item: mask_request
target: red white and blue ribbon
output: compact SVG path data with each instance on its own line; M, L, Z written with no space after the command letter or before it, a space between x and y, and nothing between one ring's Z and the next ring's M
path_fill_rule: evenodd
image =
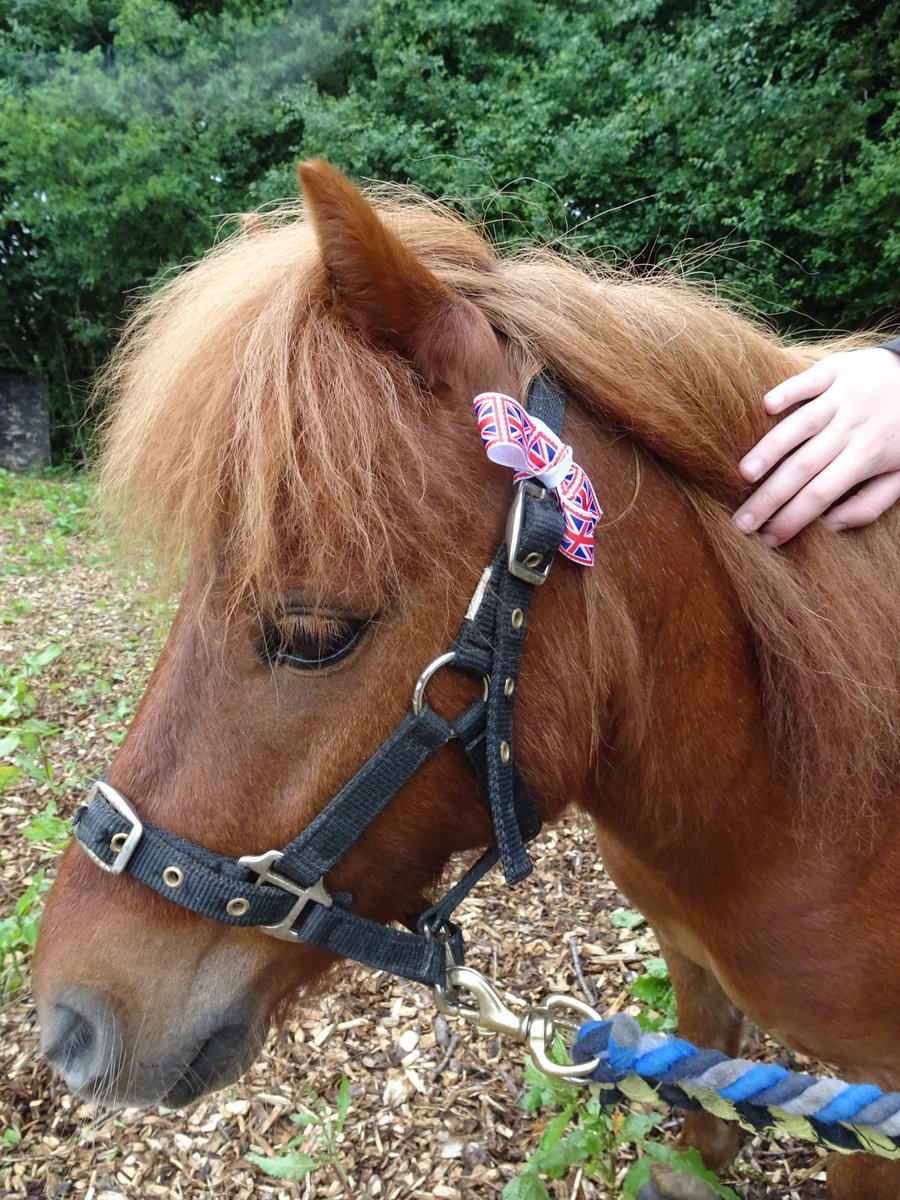
M559 552L581 565L593 566L593 530L602 513L592 486L584 471L574 462L571 447L564 443L545 423L529 414L518 401L502 393L482 393L473 400L479 430L489 459L516 471L515 482L533 477L556 496L565 520L565 531Z

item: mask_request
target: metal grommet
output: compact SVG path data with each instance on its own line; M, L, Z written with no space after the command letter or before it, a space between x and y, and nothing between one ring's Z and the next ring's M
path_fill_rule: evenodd
M128 837L128 833L117 833L112 836L109 844L112 851L117 854L121 852L124 848Z
M530 552L525 558L523 562L524 566L530 569L534 569L542 564L544 556L538 552Z
M509 763L511 755L510 744L506 741L501 741L499 749L501 762L505 765Z
M169 888L176 889L181 886L184 880L184 875L182 870L176 866L171 865L163 870L162 875L163 881Z
M522 608L515 608L511 614L511 622L512 628L517 630L520 629L524 621L524 614Z
M226 904L226 910L229 915L235 917L239 917L245 915L249 910L250 906L250 902L246 899L242 897L234 897Z
M515 688L515 680L510 677L506 677L504 684L504 696L509 697L513 695Z

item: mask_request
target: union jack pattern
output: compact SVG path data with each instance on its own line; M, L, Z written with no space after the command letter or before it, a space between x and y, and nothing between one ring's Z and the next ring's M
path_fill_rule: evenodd
M572 561L589 566L594 565L593 530L602 513L592 486L584 471L573 461L571 449L543 422L529 414L518 401L501 393L483 393L474 399L476 419L489 459L516 471L515 481L534 477L556 494L565 522L565 530L559 551Z

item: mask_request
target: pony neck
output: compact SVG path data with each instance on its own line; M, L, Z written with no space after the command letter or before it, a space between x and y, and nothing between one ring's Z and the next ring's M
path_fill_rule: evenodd
M793 813L784 792L773 785L773 762L762 719L754 648L726 575L702 531L693 507L672 473L636 443L573 414L572 439L595 485L606 515L597 530L595 566L591 572L567 573L552 613L536 606L531 633L535 637L545 621L573 632L549 635L551 660L571 663L558 681L563 693L555 738L544 738L544 760L556 764L556 784L542 793L550 798L546 814L551 819L572 799L615 838L662 862L676 841L705 842L715 836L719 855L738 849L748 831L734 804L724 805L739 780L741 791L759 796L771 819L788 832ZM562 759L572 751L585 768L577 781Z

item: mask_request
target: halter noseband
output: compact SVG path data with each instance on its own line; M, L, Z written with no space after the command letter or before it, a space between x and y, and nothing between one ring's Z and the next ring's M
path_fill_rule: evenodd
M533 870L525 845L539 833L540 821L513 759L513 713L529 607L535 588L545 581L564 534L564 519L553 495L533 480L519 481L508 519L506 537L482 576L452 647L425 668L415 687L411 712L306 828L282 850L232 860L140 819L125 797L101 779L74 818L74 834L94 863L113 874L129 873L169 900L226 924L257 927L271 936L326 949L340 956L426 984L444 986L448 957L457 965L463 961L462 935L449 917L473 886L499 859L509 885L521 881ZM322 881L417 770L451 739L460 742L490 809L496 842L438 902L411 922L407 932L350 913L351 896L328 893ZM450 722L429 707L424 696L428 680L440 667L450 664L485 681L484 696ZM528 412L558 434L565 418L565 397L554 382L543 374L534 381L528 396Z

